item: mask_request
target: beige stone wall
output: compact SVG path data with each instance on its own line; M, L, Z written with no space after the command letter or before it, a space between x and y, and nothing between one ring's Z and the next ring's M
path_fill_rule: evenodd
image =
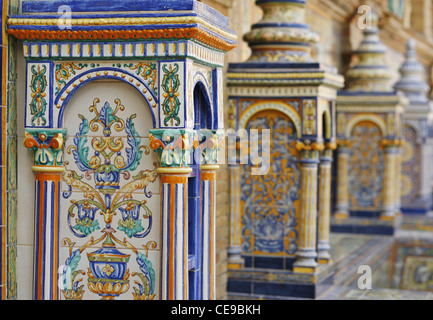
M328 65L336 67L341 70L343 66L341 54L344 43L342 41L344 26L341 22L334 20L329 14L312 4L311 3L308 11L307 9L306 17L306 21L310 26L320 37L321 41L314 46L312 53L312 55L315 60Z

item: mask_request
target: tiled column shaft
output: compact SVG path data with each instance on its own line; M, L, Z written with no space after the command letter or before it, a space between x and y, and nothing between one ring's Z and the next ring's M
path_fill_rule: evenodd
M157 168L161 178L161 256L161 299L166 300L184 300L188 299L188 217L187 199L188 175L192 169L190 168Z
M331 259L329 252L330 247L329 243L331 203L331 180L332 158L332 150L326 149L322 154L320 158L319 171L319 192L318 229L319 227L318 236L318 262L324 264L328 263Z
M348 218L349 214L349 151L348 147L344 146L339 146L338 150L337 171L337 189L336 210L334 216L336 218Z
M240 192L241 188L240 183L240 168L239 164L234 165L228 165L229 175L229 186L230 190L229 209L230 218L229 221L229 232L228 263L228 269L239 269L243 264L243 260L241 256L241 243L240 210Z
M36 213L34 255L34 300L59 300L58 282L59 254L59 214L61 182L61 173L35 173L35 209Z
M157 171L161 179L161 260L160 295L162 300L185 300L189 298L188 261L188 178L193 169L189 167L190 163L186 160L190 158L194 143L194 135L191 130L179 129L155 129L150 130L149 143L151 149L155 150L158 154L159 167Z
M202 269L202 283L203 300L214 300L216 291L215 292L216 285L215 281L216 269L216 260L215 224L216 218L216 170L220 167L217 165L201 165L200 168L201 172L202 194L202 225L203 249L201 269Z
M31 168L35 174L35 222L34 261L33 296L35 300L59 300L58 279L59 257L59 217L61 182L61 175L65 169L63 165L63 138L66 134L66 130L47 129L45 130L33 130L27 129L24 145L34 153L34 164Z
M401 189L402 191L401 184L401 178L402 174L401 170L402 162L402 149L400 148L399 147L397 156L395 173L396 175L395 189L396 195L396 214L400 214L401 212Z
M399 206L399 202L397 201L398 187L397 185L400 168L398 159L400 151L400 148L393 145L385 146L385 166L384 170L383 193L383 207L381 215L381 220L393 220L396 212L400 210Z
M316 258L317 256L316 247L317 215L317 200L318 168L318 151L312 150L301 150L301 158L300 162L301 168L301 205L299 221L299 226L298 250L296 253L296 259L293 270L296 273L314 273L317 266Z

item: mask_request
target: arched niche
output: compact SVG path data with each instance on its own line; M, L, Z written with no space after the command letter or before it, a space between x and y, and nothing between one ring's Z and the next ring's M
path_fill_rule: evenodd
M66 170L63 175L60 205L60 265L70 267L72 272L78 272L83 280L78 284L78 278L72 279L72 284L82 285L83 299L97 299L101 297L113 297L117 299L134 299L139 293L151 299L159 299L160 287L160 209L161 200L159 178L156 172L157 155L149 149L149 130L155 128L150 105L134 87L119 80L105 78L99 81L89 81L78 89L64 107L63 127L67 129L68 136L65 142L64 157ZM111 255L117 255L123 261L123 265L110 263ZM106 286L105 276L116 278L112 287ZM60 297L64 299L70 295L69 282ZM62 271L61 275L68 279L68 274ZM75 264L70 261L77 261L79 256L79 262Z
M384 149L382 143L384 132L378 121L373 121L377 118L367 117L359 117L354 121L348 121L348 131L350 135L351 146L349 154L349 197L350 207L352 211L362 213L376 210L381 207L383 199L383 185L385 165L385 158Z
M300 204L300 185L301 181L299 159L299 152L295 147L295 143L298 139L299 134L298 125L287 113L274 108L264 108L249 116L244 126L248 133L251 129L259 129L259 136L262 129L270 129L270 142L264 141L262 143L270 143L270 167L267 175L251 175L252 163L240 164L240 197L241 245L246 267L260 267L261 262L270 265L276 264L290 269L294 259L298 244ZM261 141L259 137L259 150Z
M351 137L353 133L354 128L360 123L365 121L370 122L376 125L379 129L382 137L385 138L387 134L386 125L383 119L379 116L378 115L360 114L361 115L356 115L354 116L347 122L346 127L346 137Z
M295 126L296 130L296 134L299 139L302 135L301 124L301 120L299 115L295 108L288 104L278 101L269 101L263 102L258 102L251 105L243 112L239 120L238 129L246 129L249 122L252 117L259 112L269 110L269 111L273 110L278 111L284 114L289 117Z
M211 86L205 76L201 72L197 72L194 77L193 85L194 109L194 129L217 129L218 127L217 118L214 114L214 106L210 90L209 89Z
M77 91L84 87L89 83L96 81L104 81L108 83L116 82L119 83L125 83L136 89L136 92L143 96L144 104L149 107L153 128L157 127L157 93L155 88L156 84L156 70L149 69L151 64L147 62L133 63L117 63L123 68L115 67L117 64L103 63L95 65L91 63L79 64L71 62L66 62L56 65L55 77L55 95L53 103L58 112L57 127L63 127L65 109L69 101ZM145 74L146 70L150 70L151 74L155 74L149 81L149 75L145 79L139 72L134 74L133 70L144 70L140 73ZM62 76L62 71L67 72L68 77Z
M322 114L322 126L323 138L327 140L330 140L332 137L332 133L331 116L329 111L327 110L325 110Z

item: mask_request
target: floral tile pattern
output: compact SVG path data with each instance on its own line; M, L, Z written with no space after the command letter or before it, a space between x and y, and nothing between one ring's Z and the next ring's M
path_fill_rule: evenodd
M142 124L136 123L136 114L129 114L128 109L120 99L105 101L96 98L88 109L91 116L87 117L79 113L80 124L74 129L75 135L70 135L65 156L67 160L66 170L63 175L62 210L62 231L61 242L63 255L63 299L82 299L92 294L104 299L113 299L128 293L135 299L154 299L158 294L155 279L158 271L159 255L155 254L159 249L159 221L154 221L152 211L159 213L160 197L146 189L158 179L150 151L145 144L149 140L141 138ZM137 286L132 286L132 277L136 278L135 282Z

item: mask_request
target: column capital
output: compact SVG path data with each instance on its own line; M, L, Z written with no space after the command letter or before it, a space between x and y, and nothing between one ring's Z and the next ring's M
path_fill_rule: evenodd
M198 146L199 142L195 133L194 130L188 129L151 129L149 136L149 147L158 153L158 160L160 168L178 168L189 167L191 160L191 154Z
M300 141L297 141L295 146L298 151L322 151L325 149L325 145L323 143L315 142L311 142L310 140L306 140L302 141L298 140Z
M325 149L322 151L320 153L319 159L322 164L325 163L329 163L333 162L333 151L337 149L337 143L335 142L331 143L326 143L325 145Z
M221 166L214 164L216 165L212 164L206 164L204 165L200 165L200 170L203 171L215 171L219 169L220 167Z
M201 170L205 170L206 168L215 168L206 170L215 170L219 169L214 167L218 164L218 151L222 148L224 143L223 136L223 132L220 130L200 129L199 131L200 153L200 161L201 167L200 165Z
M188 174L192 172L192 168L186 167L159 167L161 168L157 168L156 170L158 174L170 174L175 175L184 174Z
M39 129L25 129L25 133L24 146L33 152L33 163L32 170L36 173L62 173L65 169L63 163L63 148L66 137L66 129Z
M386 149L395 148L400 148L403 144L403 140L399 139L383 139L381 142L382 146L386 148Z
M325 150L336 150L338 146L338 145L337 141L330 141L325 143Z
M338 149L348 149L352 147L352 141L349 139L338 139L337 142Z
M303 140L305 141L297 141L295 146L296 148L300 153L300 162L302 165L313 164L317 164L319 161L319 152L324 150L325 148L324 144L315 142L312 142L308 140Z

